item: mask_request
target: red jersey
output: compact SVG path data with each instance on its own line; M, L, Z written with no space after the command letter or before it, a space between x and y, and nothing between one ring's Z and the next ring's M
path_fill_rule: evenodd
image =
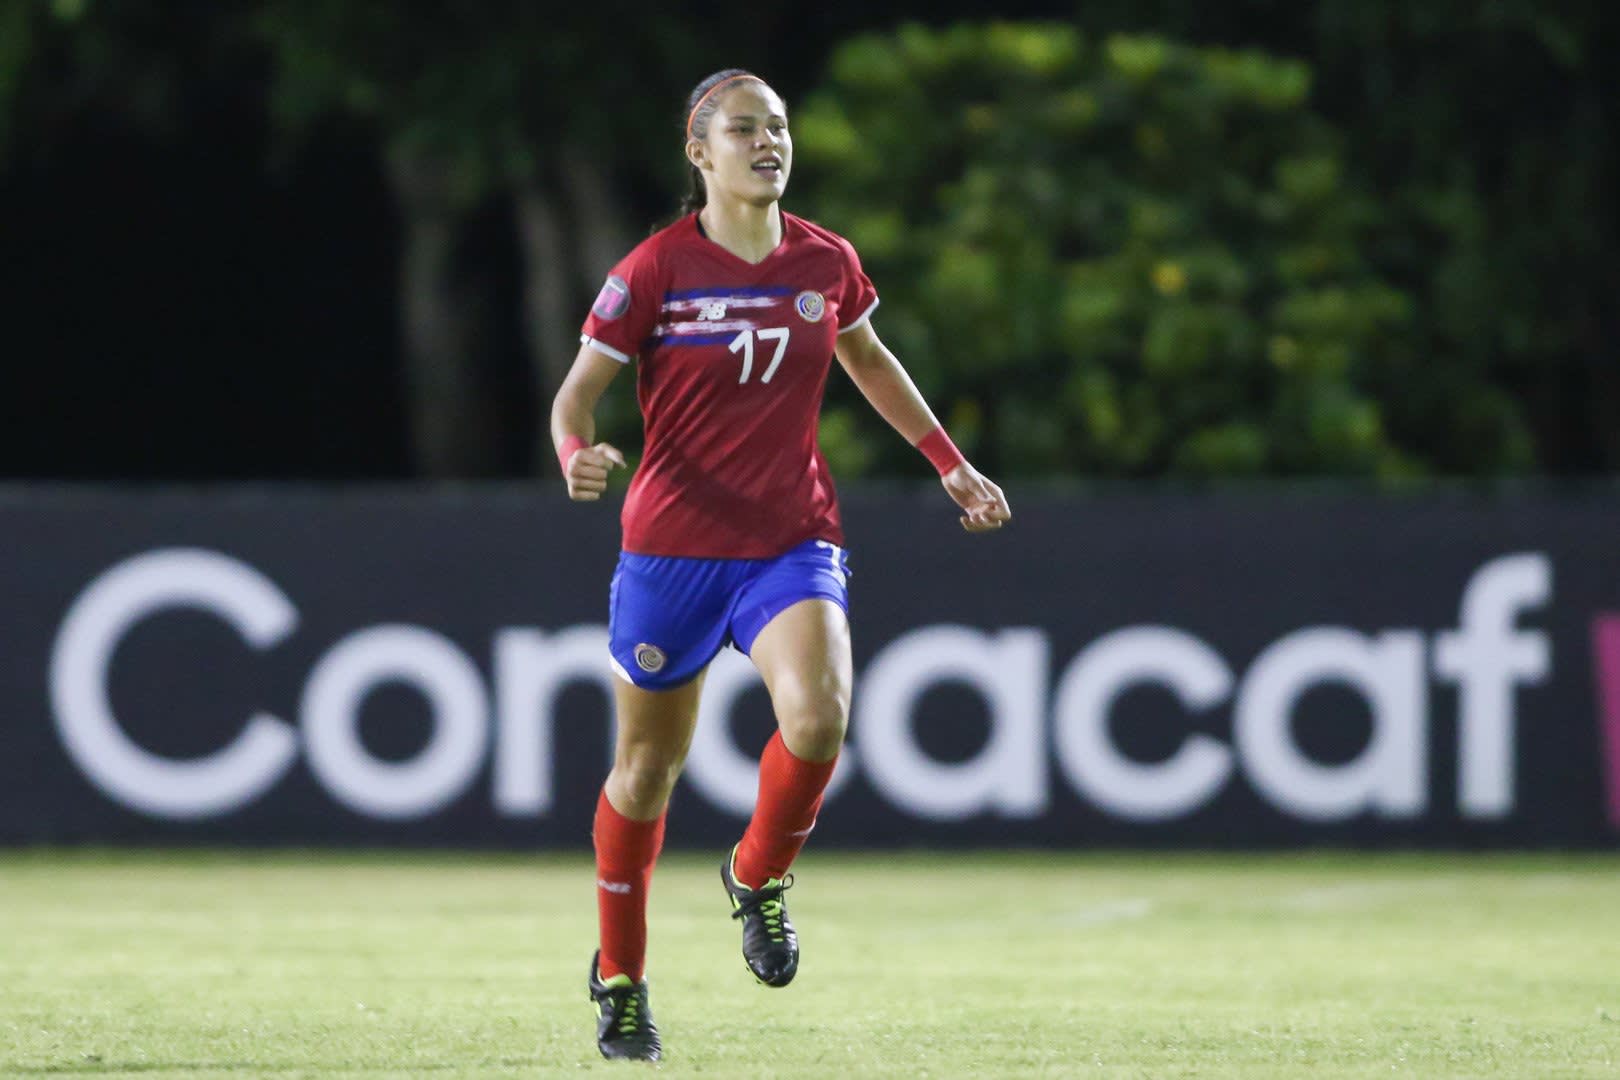
M752 265L705 236L694 213L642 241L612 270L584 325L581 341L625 363L638 358L637 394L646 432L643 457L630 485L621 516L624 551L650 555L745 558L774 557L811 538L844 543L834 485L817 440L818 421L836 337L866 321L879 300L850 243L824 227L782 212L782 243L762 261Z

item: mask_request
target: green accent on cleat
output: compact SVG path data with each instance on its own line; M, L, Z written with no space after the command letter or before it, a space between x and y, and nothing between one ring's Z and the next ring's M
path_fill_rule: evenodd
M634 1060L658 1061L661 1056L661 1040L650 1010L646 979L636 982L622 973L606 980L599 977L600 950L592 958L588 980L588 991L598 1013L598 1048L604 1058Z
M794 884L791 873L784 879L770 879L757 889L751 889L739 882L734 875L736 846L722 862L721 877L732 906L732 917L743 922L742 953L748 968L759 982L770 987L785 987L795 976L799 960L799 948L796 933L788 916L782 894Z

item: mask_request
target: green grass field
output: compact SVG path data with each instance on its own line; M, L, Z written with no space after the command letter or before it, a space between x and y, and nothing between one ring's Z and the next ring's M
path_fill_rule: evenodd
M712 858L669 854L654 879L649 977L669 1075L820 1076L1574 1077L1620 1075L1620 858L1372 856L837 855L808 851L789 903L804 944L800 977L785 991L760 988L745 971ZM585 857L272 853L0 853L0 1074L516 1076L648 1069L599 1059L583 979L595 938L593 876Z

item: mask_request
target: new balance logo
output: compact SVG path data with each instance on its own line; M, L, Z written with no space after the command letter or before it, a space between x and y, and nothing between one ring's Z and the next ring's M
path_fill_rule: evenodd
M725 318L727 311L727 303L724 299L707 302L702 308L699 317L703 321L718 321Z
M632 884L625 882L612 882L601 879L597 882L598 887L615 894L629 894L632 890Z

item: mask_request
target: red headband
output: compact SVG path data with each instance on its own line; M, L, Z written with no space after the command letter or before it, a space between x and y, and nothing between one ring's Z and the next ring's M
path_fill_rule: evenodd
M701 110L706 101L720 89L738 80L747 79L762 81L759 77L750 73L743 73L726 78L717 83L700 97L689 115L686 126L687 138L692 138L692 130L697 112Z

